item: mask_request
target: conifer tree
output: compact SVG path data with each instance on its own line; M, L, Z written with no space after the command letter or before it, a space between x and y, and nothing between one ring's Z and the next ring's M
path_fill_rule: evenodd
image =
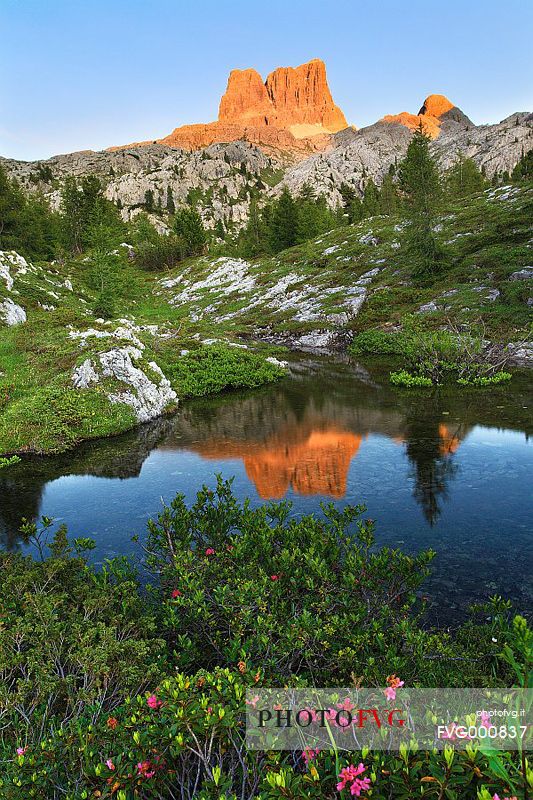
M380 193L371 177L366 184L362 204L363 217L369 217L374 216L380 213Z
M380 194L379 206L381 214L392 216L398 212L399 202L397 188L392 178L390 170L384 177L382 182Z
M269 226L269 239L271 251L275 253L295 245L297 240L297 212L295 203L287 188L284 188L278 200L273 204Z
M444 253L435 236L434 228L438 207L442 192L438 169L429 149L430 140L421 127L413 135L406 156L400 167L400 187L404 195L406 216L408 223L403 233L403 245L411 256L413 276L421 281L431 281L434 275L440 271L444 264Z
M239 237L239 251L243 257L252 258L269 252L269 244L268 225L265 218L266 213L266 209L261 213L258 207L257 201L254 197L250 204L248 221L246 226Z
M58 215L52 212L46 200L39 195L31 194L27 196L23 193L16 181L10 181L4 170L0 165L0 249L12 249L29 258L49 259L54 257L59 241L59 232Z
M350 224L351 223L355 224L364 218L364 212L362 200L359 197L355 196L349 205L348 210Z
M17 225L17 220L23 204L23 199L21 193L17 192L8 178L2 166L0 164L0 249L6 249L15 248Z
M484 177L473 160L460 155L456 162L448 173L447 178L447 188L452 197L462 198L483 190L485 183Z
M219 219L216 224L215 229L216 236L220 239L223 240L225 239L225 232L224 225L221 219Z
M153 190L149 189L145 191L144 204L146 211L150 212L154 210L154 195Z
M83 192L78 186L76 179L72 176L68 176L65 180L61 195L62 234L65 247L70 251L76 253L80 253L83 248L83 235L87 224L86 215L86 208L87 204L83 196Z
M511 176L513 181L518 181L533 180L533 149L530 149L527 153L523 153L520 159L514 168Z
M167 184L166 201L166 209L169 214L174 214L176 209L171 186Z
M174 233L183 240L186 255L190 256L201 254L204 250L207 243L207 234L199 214L194 208L181 208L177 210L174 221Z

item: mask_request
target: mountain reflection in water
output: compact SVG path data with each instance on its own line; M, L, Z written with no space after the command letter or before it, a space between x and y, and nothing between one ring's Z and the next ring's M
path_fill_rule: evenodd
M174 417L158 420L124 436L82 445L74 451L54 458L35 458L0 473L0 544L10 549L21 545L17 533L22 517L31 518L46 514L66 523L71 535L91 535L97 542L96 559L132 550L130 534L144 535L147 519L160 511L162 496L167 503L176 492L183 492L189 503L202 483L213 484L215 472L235 477L234 489L239 498L250 497L253 504L290 497L296 513L321 513L319 502L367 503L369 514L377 520L378 542L420 549L432 545L438 552L440 591L447 592L461 574L465 582L485 580L488 588L510 595L505 574L519 581L531 566L527 500L527 477L533 464L527 438L532 429L528 378L517 376L511 386L485 391L433 391L423 394L391 389L386 370L368 372L354 363L333 363L328 359L304 358L294 360L290 378L252 393L236 393L184 403ZM519 585L514 596L523 593Z
M338 499L345 495L348 472L352 458L356 455L363 437L345 430L338 429L325 423L321 426L313 427L295 422L294 427L288 427L262 442L249 441L243 442L227 439L216 440L190 448L205 458L216 461L237 458L242 460L248 477L253 483L259 496L263 499L282 499L290 489L301 495L322 495Z

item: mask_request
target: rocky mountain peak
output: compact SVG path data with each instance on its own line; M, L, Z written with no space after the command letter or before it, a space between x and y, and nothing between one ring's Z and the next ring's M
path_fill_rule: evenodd
M434 139L439 136L443 122L452 120L465 125L472 124L468 117L445 96L440 94L431 94L426 98L417 114L404 111L397 114L384 116L381 121L391 123L398 123L412 130L416 130L421 126L426 134Z
M314 59L295 68L289 67L278 68L269 74L265 83L266 89L276 112L275 121L278 126L291 128L300 125L317 125L332 133L348 127L343 112L334 103L327 81L325 63L319 59Z
M264 83L256 69L234 70L230 73L226 91L220 102L218 122L226 124L249 125L257 127L272 127L291 131L297 138L320 133L334 133L348 126L342 110L335 105L327 81L325 63L318 58L297 67L280 67L271 72Z
M231 71L228 80L227 89L220 102L218 120L219 122L232 123L265 124L265 120L272 112L272 102L269 96L265 85L259 73L253 68L241 70L237 69Z
M440 117L444 114L456 106L448 100L448 98L440 94L431 94L425 99L423 104L418 113L418 115L426 115L436 117Z
M167 145L191 150L200 149L215 142L225 142L244 139L267 149L285 150L294 154L307 155L311 152L323 150L329 143L332 134L348 126L342 110L334 103L327 81L325 63L319 59L314 59L297 67L281 67L272 71L264 81L255 69L233 70L230 74L225 92L220 102L218 120L214 122L202 125L190 125L177 128L160 142Z

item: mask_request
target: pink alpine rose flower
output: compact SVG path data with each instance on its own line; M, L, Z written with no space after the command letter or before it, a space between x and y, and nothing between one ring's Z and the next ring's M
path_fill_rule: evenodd
M155 771L150 761L143 761L136 764L137 771L139 776L145 778L151 778L155 775Z
M157 710L162 706L162 701L159 700L155 694L153 694L148 697L146 702L150 709Z
M358 777L367 769L362 762L358 766L350 765L342 769L339 774L339 781L336 788L340 792L349 786L349 790L352 796L360 797L362 792L367 790L371 787L371 782L369 778L362 778Z
M211 556L215 554L215 550L211 547L208 547L205 551L205 555L207 556Z
M487 729L491 726L491 718L489 714L485 711L484 710L481 714L480 723L481 727L483 727Z
M320 749L316 749L306 748L302 753L302 757L304 761L307 765L317 757L320 752Z
M256 707L257 703L260 700L259 695L255 695L251 700L247 700L246 698L245 702L246 704L251 706L254 708Z
M396 690L404 685L404 681L402 681L394 674L387 677L388 688L383 692L388 700L396 700Z
M17 748L16 752L18 756L21 756L25 754L28 748L26 747L21 747Z

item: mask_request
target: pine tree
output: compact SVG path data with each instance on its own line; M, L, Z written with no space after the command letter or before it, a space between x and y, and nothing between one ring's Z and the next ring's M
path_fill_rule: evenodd
M350 205L352 201L357 197L356 192L354 188L348 184L343 182L339 188L339 192L341 196L342 200L343 207L347 209Z
M527 153L523 153L520 159L514 168L511 176L513 181L518 181L533 180L533 149L530 149Z
M397 188L392 178L391 171L384 176L381 187L379 206L380 208L380 213L391 216L393 216L398 212L399 206L399 200Z
M321 234L337 226L337 217L329 208L323 195L314 200L314 192L309 195L307 191L304 197L300 196L295 203L297 215L296 242L300 243L316 237Z
M83 235L86 225L86 219L85 214L86 204L84 200L83 193L78 186L76 179L72 176L68 176L65 180L61 194L61 202L62 234L65 247L70 251L76 253L80 253L83 248Z
M15 249L17 226L17 219L22 206L22 196L15 191L2 166L0 164L0 249Z
M144 197L144 204L146 211L151 212L154 210L154 194L152 189L146 189Z
M269 247L268 226L265 220L265 211L261 215L255 197L250 204L248 221L246 226L239 237L239 251L242 256L246 258L251 258L265 254L269 251Z
M207 241L207 234L200 216L196 210L192 208L181 208L177 210L174 221L174 233L183 240L185 251L187 256L199 255L204 251Z
M166 199L166 209L169 214L174 214L176 209L171 186L167 184Z
M295 202L286 188L284 188L278 200L273 205L269 227L269 238L271 250L275 253L295 245L297 236L297 212Z
M61 194L61 227L64 246L72 252L79 253L89 247L96 247L112 249L124 239L125 227L117 207L103 195L102 185L96 176L90 175L82 178L80 185L73 176L66 177Z
M452 197L465 197L483 190L485 183L484 177L473 160L460 155L456 162L448 173L447 178L447 188Z
M421 127L414 134L399 170L400 186L405 198L405 209L408 223L403 233L403 244L410 255L413 267L413 276L422 281L429 281L442 269L444 262L444 253L436 238L433 229L442 192L438 168L429 151L430 140Z
M54 257L59 243L59 227L57 214L52 213L48 204L41 196L32 194L26 197L15 180L11 182L0 165L0 249L13 249L29 258L50 259Z
M380 213L380 193L371 177L366 184L362 204L363 217L369 217L374 216Z
M348 209L349 219L350 223L354 224L362 220L364 216L363 204L361 199L358 197L354 197L350 203Z

